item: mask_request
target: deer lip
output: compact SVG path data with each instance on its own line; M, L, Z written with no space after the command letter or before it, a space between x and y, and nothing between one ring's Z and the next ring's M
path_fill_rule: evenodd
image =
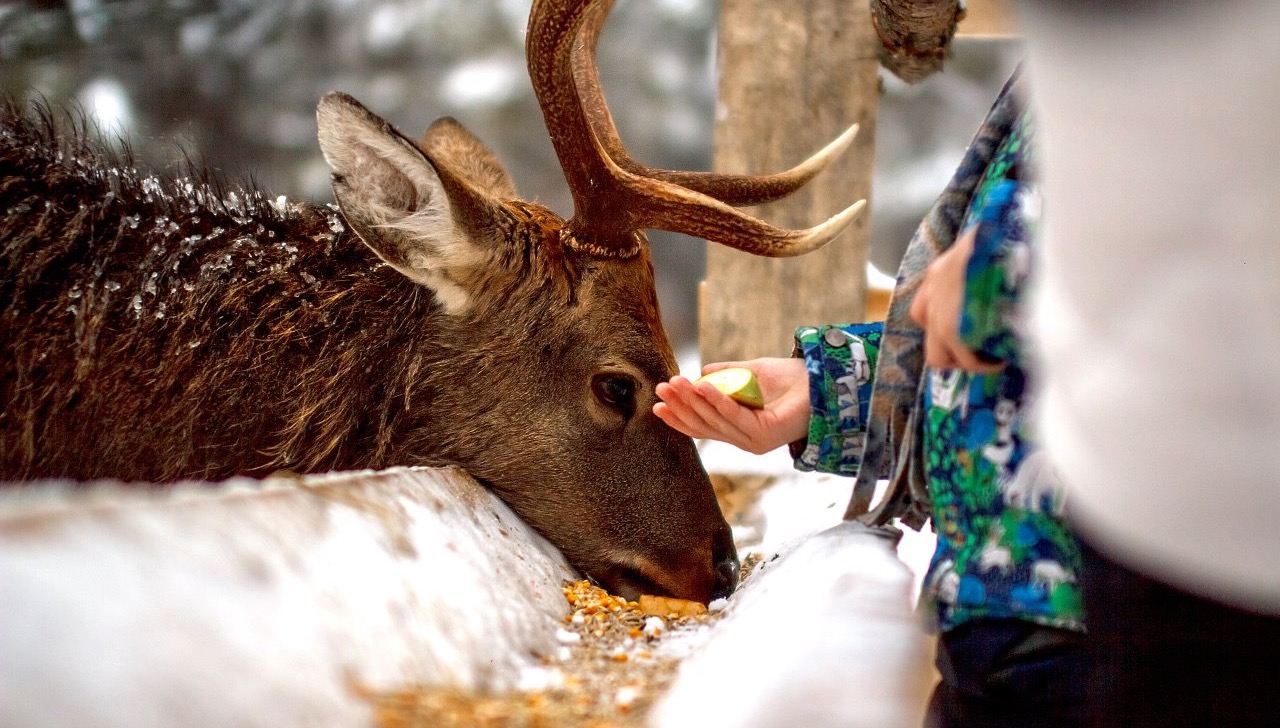
M663 586L661 582L647 574L647 564L613 564L602 570L599 576L599 581L604 584L609 591L629 601L636 601L642 595L667 596L677 596L672 590Z
M669 592L634 569L625 569L618 578L613 589L618 595L629 601L637 601L641 595L670 596Z
M690 572L674 571L660 568L653 562L643 557L633 556L605 566L594 576L611 592L630 601L635 601L642 595L660 596L691 600L706 603L710 598L710 584L704 584Z

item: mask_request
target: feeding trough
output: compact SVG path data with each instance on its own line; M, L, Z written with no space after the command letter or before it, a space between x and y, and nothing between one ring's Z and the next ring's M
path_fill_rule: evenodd
M0 726L363 726L375 723L375 695L433 686L490 695L530 690L528 675L560 670L566 656L564 583L579 577L558 552L466 473L452 469L394 469L386 471L138 490L107 483L84 487L51 482L3 492L0 509ZM774 726L801 704L817 724L885 725L882 718L919 711L922 638L910 613L911 572L897 559L892 538L845 523L774 547L723 610L723 618L686 631L674 647L650 646L655 658L679 663L674 681L636 725L701 725L714 712L720 725ZM730 711L720 699L726 690L746 696Z

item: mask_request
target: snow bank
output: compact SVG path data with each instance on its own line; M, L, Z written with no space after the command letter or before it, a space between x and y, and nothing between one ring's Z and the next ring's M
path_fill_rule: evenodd
M724 618L711 629L711 634L683 664L670 692L656 705L650 719L651 728L678 728L713 725L719 728L872 727L919 725L930 686L926 641L912 610L912 573L895 553L897 534L846 522L793 543L765 562L730 599Z
M355 691L446 682L470 688L511 688L536 654L552 653L556 624L569 610L559 587L564 579L578 577L559 552L524 525L508 508L459 470L397 469L300 480L233 481L217 486L185 485L168 492L142 492L106 485L76 492L54 483L0 495L0 726L188 726L368 725L371 710Z

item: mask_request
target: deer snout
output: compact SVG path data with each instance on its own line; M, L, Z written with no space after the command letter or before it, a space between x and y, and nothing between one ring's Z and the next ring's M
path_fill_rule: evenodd
M731 548L727 553L723 554L714 563L715 579L711 599L726 598L735 590L739 580L740 568L740 562L735 550Z
M739 559L728 526L722 530L717 530L711 540L710 548L700 551L698 559L684 567L677 576L677 582L683 582L684 588L691 596L685 596L677 592L675 596L707 603L715 599L729 596L737 586L739 573Z
M715 599L729 596L737 586L739 573L739 560L727 528L723 535L717 533L709 546L691 549L674 558L656 559L651 555L633 554L622 557L596 577L611 591L629 600L636 600L642 594L674 597L707 603Z

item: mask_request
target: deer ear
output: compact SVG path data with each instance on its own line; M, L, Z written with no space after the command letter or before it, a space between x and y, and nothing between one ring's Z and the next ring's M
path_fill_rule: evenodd
M450 168L462 179L489 196L500 199L513 199L518 196L514 183L493 152L483 143L452 117L442 117L431 124L423 135L420 145L430 159L438 165Z
M486 207L472 190L462 189L447 171L444 178L420 148L386 122L346 94L330 92L321 101L317 110L320 147L332 170L333 191L344 216L358 236L387 263L412 279L430 288L448 313L458 314L470 307L471 295L462 282L473 277L466 273L488 264L492 247L476 243L475 230L489 226L464 218L478 207Z

